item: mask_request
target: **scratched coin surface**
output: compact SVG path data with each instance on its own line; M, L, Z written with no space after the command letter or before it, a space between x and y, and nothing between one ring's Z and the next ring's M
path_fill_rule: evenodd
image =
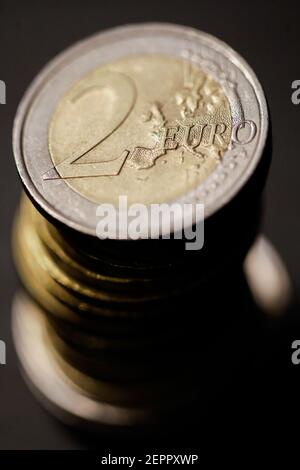
M84 233L95 235L98 220L97 208L100 203L111 203L117 207L120 194L128 197L128 203L205 203L205 215L211 215L233 198L255 170L264 149L268 128L267 107L262 89L252 70L241 57L228 46L214 37L186 27L163 24L147 24L117 28L94 36L70 48L47 66L36 79L24 97L18 111L14 129L14 152L21 178L29 193L39 206L53 218Z

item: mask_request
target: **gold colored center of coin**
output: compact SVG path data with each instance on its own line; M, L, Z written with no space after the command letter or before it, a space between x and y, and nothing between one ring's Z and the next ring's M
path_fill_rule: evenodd
M49 130L49 150L56 170L71 188L86 198L97 203L110 203L118 205L119 195L126 195L129 203L161 203L175 200L202 183L215 168L227 149L231 134L231 114L229 102L220 85L207 73L183 59L160 55L145 55L132 57L99 67L77 83L65 94L54 113Z

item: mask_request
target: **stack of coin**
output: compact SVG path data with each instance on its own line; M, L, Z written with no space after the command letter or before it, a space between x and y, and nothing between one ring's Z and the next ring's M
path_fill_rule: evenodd
M242 263L259 229L260 201L270 154L267 108L263 92L252 70L235 52L222 42L204 33L180 26L150 24L123 27L93 36L66 51L44 69L27 92L19 108L14 127L14 151L18 169L27 194L22 200L14 228L14 249L17 268L27 293L18 295L14 308L14 330L17 350L28 380L39 395L57 412L72 420L76 418L106 426L133 426L167 419L203 397L204 371L210 368L207 352L212 338L238 320L237 316L225 314L228 305L238 313L243 307L246 281L242 273ZM203 226L203 218L197 218L195 206L204 204L205 241L200 250L186 250L187 239L174 236L174 228L163 221L156 238L131 239L127 231L119 238L111 231L99 233L99 206L117 208L121 196L126 196L128 205L190 205L194 209L189 228ZM232 296L233 284L239 295Z

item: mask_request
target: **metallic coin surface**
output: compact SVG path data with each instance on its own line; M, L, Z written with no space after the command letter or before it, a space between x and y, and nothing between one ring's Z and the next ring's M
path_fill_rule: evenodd
M116 426L125 427L143 423L153 416L153 410L149 409L117 406L97 401L80 392L78 388L68 380L62 372L45 340L45 319L38 306L25 295L21 294L16 298L13 308L13 334L17 350L30 387L43 403L60 418L72 424L83 421L100 425L104 427L109 426ZM35 341L31 341L34 336Z
M80 232L95 236L98 220L96 213L98 204L108 202L116 205L118 195L127 195L128 202L157 203L204 203L206 216L213 214L236 195L255 170L264 149L268 128L268 116L264 94L254 73L244 60L226 44L211 36L186 27L163 24L147 24L122 27L98 34L70 48L53 61L41 72L27 92L19 108L14 127L14 150L18 169L26 189L38 206L51 217Z
M129 203L161 203L171 201L199 185L214 170L229 144L231 133L231 113L229 103L221 87L207 74L186 60L160 55L135 56L100 67L74 85L61 100L52 118L49 133L49 148L53 163L60 177L82 196L97 203L111 203L117 205L119 194L126 195ZM170 185L171 180L177 184Z

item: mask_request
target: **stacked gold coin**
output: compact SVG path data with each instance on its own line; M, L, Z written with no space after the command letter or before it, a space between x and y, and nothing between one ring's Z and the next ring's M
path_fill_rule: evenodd
M72 244L65 232L57 228L38 212L28 198L24 194L16 221L14 233L14 250L16 263L23 285L39 306L38 321L43 321L43 340L48 346L49 352L67 379L84 394L95 400L131 410L148 410L147 417L157 418L159 414L169 412L192 401L197 397L198 379L194 373L195 363L199 358L193 356L199 348L198 342L202 333L194 329L199 317L189 305L196 301L198 295L197 288L201 280L190 268L192 263L187 263L178 270L172 263L159 264L157 259L142 262L136 259L129 265L107 252L105 258L98 249L98 256L85 245ZM98 241L100 248L105 242ZM131 422L136 424L133 416Z
M203 396L203 391L212 379L209 370L213 363L211 345L221 333L238 319L243 308L246 281L242 273L242 262L257 233L261 192L266 174L268 123L267 107L262 89L252 70L231 48L211 36L179 26L161 25L141 25L124 27L94 36L66 52L47 66L25 95L18 112L14 130L14 149L18 170L29 198L23 197L14 230L15 257L19 274L30 297L22 295L16 301L14 311L14 330L16 346L28 381L49 406L71 417L106 425L136 425L187 411L187 407ZM174 228L164 220L158 237L139 240L116 236L111 230L105 240L98 231L98 209L107 204L118 212L120 197L126 196L129 205L193 207L192 218L182 229L199 227L205 219L205 243L202 249L186 251L186 239L174 236ZM196 208L200 204L205 205L205 213L198 217ZM229 304L232 312L227 314Z

